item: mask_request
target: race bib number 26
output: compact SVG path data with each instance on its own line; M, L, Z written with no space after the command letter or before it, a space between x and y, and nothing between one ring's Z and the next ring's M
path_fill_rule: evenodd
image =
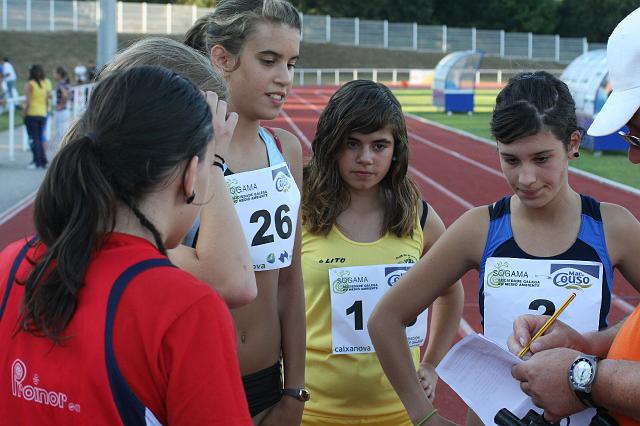
M300 198L300 193L286 163L281 163L267 168L225 176L225 180L242 226L252 259L255 271L284 268L290 265L294 242Z

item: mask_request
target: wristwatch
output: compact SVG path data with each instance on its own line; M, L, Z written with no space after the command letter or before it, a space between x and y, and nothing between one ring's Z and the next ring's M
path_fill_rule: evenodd
M286 388L282 390L282 394L285 395L292 397L304 402L308 401L310 398L310 394L308 390L304 388Z
M580 401L588 407L593 407L597 408L591 394L592 385L596 377L599 358L589 355L583 355L578 356L571 365L568 372L568 377L570 386Z

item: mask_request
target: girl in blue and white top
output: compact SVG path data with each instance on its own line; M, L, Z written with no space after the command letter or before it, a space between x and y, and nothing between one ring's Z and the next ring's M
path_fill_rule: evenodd
M473 268L480 272L480 311L483 316L484 334L505 348L516 316L527 313L552 314L573 291L579 294L562 314L563 321L582 332L595 331L606 327L611 298L613 269L617 268L636 288L640 289L640 266L636 254L640 239L640 224L629 211L618 205L600 202L574 191L568 182L568 162L579 156L581 132L577 126L575 104L565 83L548 73L540 71L516 75L498 95L491 125L503 173L514 193L491 205L474 208L462 215L443 235L436 246L423 257L381 301L369 322L369 330L383 368L414 420L425 418L433 409L429 401L419 393L420 388L410 381L416 373L407 369L409 353L398 344L403 336L402 322L423 310L451 283ZM588 420L571 421L575 424L587 424Z

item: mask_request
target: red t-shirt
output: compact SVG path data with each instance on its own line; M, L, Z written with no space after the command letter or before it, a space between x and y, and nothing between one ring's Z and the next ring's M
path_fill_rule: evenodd
M607 359L620 360L624 360L640 362L640 306L638 306L632 314L625 320L617 334L610 348ZM640 426L640 422L619 414L612 413L614 417L618 422L619 426Z
M251 425L237 359L234 328L227 307L219 296L193 276L176 268L164 266L148 269L134 277L125 288L116 309L112 335L115 358L126 383L144 406L164 425ZM77 309L64 334L70 338L55 347L50 340L22 332L14 334L25 286L13 283L0 324L0 419L10 419L12 424L121 424L105 365L105 327L106 301L115 280L130 266L144 260L162 258L156 248L145 240L127 234L112 234L101 250L91 261L85 277L85 284L78 295ZM5 294L10 268L24 240L8 246L0 255L0 304ZM29 262L23 260L17 275L18 281L25 281L30 269ZM36 256L32 248L28 255Z

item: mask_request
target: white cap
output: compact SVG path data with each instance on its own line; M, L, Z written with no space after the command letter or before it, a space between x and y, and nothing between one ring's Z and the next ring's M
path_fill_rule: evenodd
M594 136L603 136L616 132L626 124L640 107L640 8L638 8L621 21L616 27L609 38L607 46L607 60L609 75L609 80L613 90L603 107L588 130L588 134Z

